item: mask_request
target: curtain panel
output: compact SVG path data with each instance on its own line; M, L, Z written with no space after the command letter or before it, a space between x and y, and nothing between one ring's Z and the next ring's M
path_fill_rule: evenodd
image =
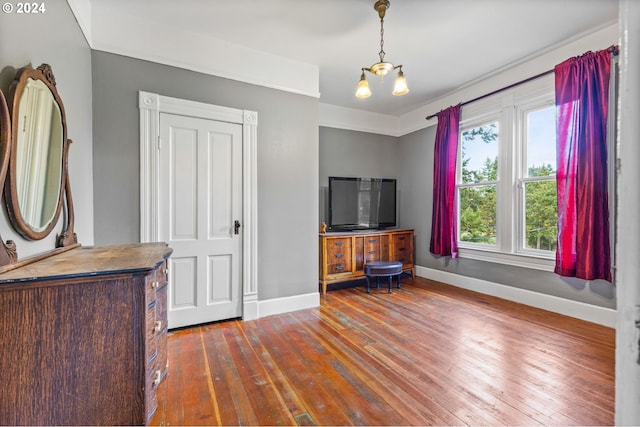
M611 268L607 160L607 129L611 54L608 49L594 53L588 52L581 56L568 59L554 68L557 117L557 168L558 232L555 272L562 276L575 277L587 280L601 279L612 281Z
M458 254L457 235L456 176L456 166L459 132L459 128L461 105L459 104L440 111L437 115L438 119L435 142L434 157L433 199L430 252L434 254L456 258Z

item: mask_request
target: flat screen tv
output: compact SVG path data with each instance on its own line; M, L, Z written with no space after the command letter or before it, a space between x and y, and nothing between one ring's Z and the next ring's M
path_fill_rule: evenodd
M328 229L332 231L346 231L389 228L396 226L396 179L338 177L329 177L329 206Z

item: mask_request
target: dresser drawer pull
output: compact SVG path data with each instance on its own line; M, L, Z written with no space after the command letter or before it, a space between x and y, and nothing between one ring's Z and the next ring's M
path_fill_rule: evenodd
M153 332L155 333L159 333L162 329L162 321L156 321L154 324Z
M374 250L372 250L367 253L371 254L375 254L377 252Z
M399 238L398 236L398 240L403 240L406 238L404 236L400 236Z
M371 239L370 238L369 243L375 243L378 241L375 239Z
M153 384L154 386L158 386L160 383L162 379L162 372L159 370L157 370L154 375Z
M335 244L337 246L342 246L344 242L340 241L336 241Z
M334 268L336 268L336 270L340 271L344 270L344 266L342 265L338 265Z
M345 255L341 253L339 253L334 255L336 256L334 257L339 258L341 258Z
M398 251L403 251L406 249L403 247L399 248L398 247Z
M151 285L151 286L153 289L157 289L159 286L159 282L157 281L153 281Z

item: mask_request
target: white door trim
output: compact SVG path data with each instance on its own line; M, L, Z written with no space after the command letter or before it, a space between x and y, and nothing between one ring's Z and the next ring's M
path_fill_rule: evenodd
M158 94L140 91L139 96L140 124L140 242L159 241L159 207L158 186L159 180L160 112L239 124L243 126L242 146L243 160L243 197L243 221L242 225L243 251L242 260L243 320L252 320L258 317L257 244L257 132L258 116L257 112L212 105L204 103L163 96Z

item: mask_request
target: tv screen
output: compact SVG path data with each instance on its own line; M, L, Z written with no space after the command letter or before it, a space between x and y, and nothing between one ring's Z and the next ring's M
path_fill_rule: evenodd
M328 226L331 231L342 231L373 229L378 229L396 226L396 179L334 177L329 177L329 217Z

